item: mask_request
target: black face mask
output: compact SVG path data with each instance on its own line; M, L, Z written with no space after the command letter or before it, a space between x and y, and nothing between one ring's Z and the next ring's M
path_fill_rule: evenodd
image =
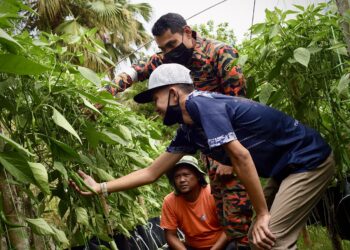
M192 57L194 48L190 48L190 49L185 46L183 42L181 44L164 55L164 63L176 63L180 64L184 66L188 66L190 64Z
M168 104L166 112L164 117L163 124L167 126L169 126L173 125L177 123L182 124L184 123L182 113L179 102L175 105L169 105L170 101L170 91L169 93L168 100Z

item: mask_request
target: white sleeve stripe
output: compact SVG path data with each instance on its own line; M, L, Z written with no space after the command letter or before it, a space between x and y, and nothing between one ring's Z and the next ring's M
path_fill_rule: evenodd
M210 139L208 139L208 144L210 148L211 148L215 147L220 146L234 140L237 140L236 134L233 132L231 132L225 135L222 135L218 137Z

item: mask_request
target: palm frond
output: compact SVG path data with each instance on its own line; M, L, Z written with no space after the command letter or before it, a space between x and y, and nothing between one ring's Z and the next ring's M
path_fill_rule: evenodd
M153 11L151 5L147 3L140 3L136 4L127 4L126 7L131 13L138 14L142 16L143 17L145 21L149 22Z
M62 0L38 0L34 8L37 12L39 15L39 23L41 27L46 27L55 28L64 18L66 7L66 2Z
M114 3L114 1L103 1L101 0L97 1L87 2L87 7L94 13L99 17L105 20L107 20L110 18L114 18L121 15L122 14L123 6L117 3Z

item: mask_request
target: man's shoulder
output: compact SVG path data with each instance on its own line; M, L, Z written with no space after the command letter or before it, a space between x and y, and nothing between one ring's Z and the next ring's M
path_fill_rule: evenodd
M215 54L219 52L219 51L226 50L235 50L233 47L223 42L212 39L203 38L203 43L202 48L205 53L211 53Z
M170 192L172 193L167 194L165 197L163 202L166 203L172 203L176 201L177 197L174 192Z
M211 103L215 104L217 99L226 99L231 98L231 96L227 96L219 93L206 91L200 91L196 90L194 91L188 95L186 105L187 106L195 105L200 106L204 103Z
M204 197L212 199L210 198L212 198L211 189L210 185L209 184L205 186L205 188L204 186L202 190L204 194Z

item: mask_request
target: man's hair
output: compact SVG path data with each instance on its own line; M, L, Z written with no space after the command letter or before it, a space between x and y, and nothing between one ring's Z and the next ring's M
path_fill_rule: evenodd
M152 33L154 36L158 36L163 35L169 28L172 34L177 33L183 34L183 27L188 24L187 23L185 19L180 15L175 13L169 13L160 17L155 23L152 28Z
M194 89L194 85L188 84L178 83L180 84L175 84L175 86L176 86L180 89L187 94L191 93Z
M175 83L177 84L165 85L167 86L162 86L156 89L164 89L162 90L168 89L175 86L181 90L186 94L187 94L191 93L194 89L194 85L190 84L180 83Z

